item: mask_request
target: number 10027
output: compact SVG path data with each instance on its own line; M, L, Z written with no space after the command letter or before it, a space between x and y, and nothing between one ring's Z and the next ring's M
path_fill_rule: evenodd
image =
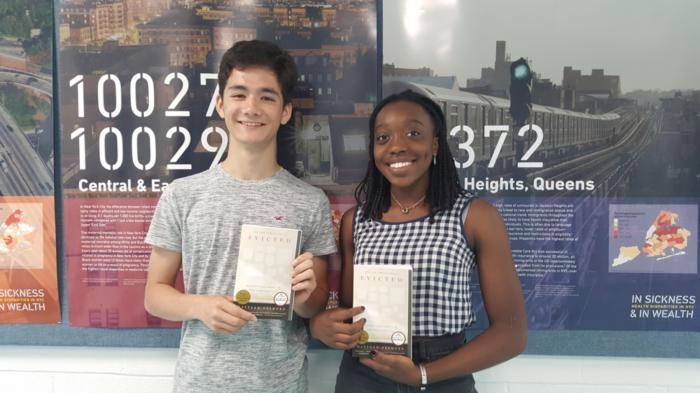
M110 126L102 129L98 136L98 153L100 165L106 170L113 171L122 168L125 163L125 144L130 143L131 149L131 161L135 169L146 171L154 168L157 162L158 139L153 129L146 126L137 126L130 135L130 140L126 141L123 132L117 127ZM117 74L104 74L97 80L97 108L99 115L106 119L114 119L124 112L122 82ZM137 73L131 77L129 83L129 108L136 118L148 118L155 113L155 83L153 77L146 73ZM190 89L190 82L183 73L173 72L166 75L162 82L166 85L172 85L178 90L164 111L163 116L174 118L188 118L191 111L181 108L181 102ZM166 138L180 141L166 164L167 170L192 170L192 164L180 162L183 155L191 145L192 139L189 129L181 126L175 126L168 129L165 134ZM211 166L219 163L228 144L228 135L221 127L208 127L201 134L201 145L206 151L215 153ZM69 87L74 88L77 96L77 118L85 118L86 101L85 96L85 79L83 75L77 75L69 80ZM79 170L85 170L88 152L85 127L78 127L71 132L70 140L78 142ZM218 94L217 73L201 73L200 78L200 86L205 86L212 80L215 84L205 116L209 118L213 115ZM215 146L209 142L211 134L217 134L221 143ZM113 104L108 106L107 100Z

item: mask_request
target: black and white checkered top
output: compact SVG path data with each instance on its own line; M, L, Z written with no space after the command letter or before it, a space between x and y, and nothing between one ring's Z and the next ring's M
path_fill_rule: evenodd
M353 222L354 264L411 264L413 271L412 330L413 336L436 336L459 333L476 320L472 307L469 282L471 272L475 264L475 254L468 244L464 230L464 224L469 204L473 196L468 193L458 197L452 208L435 215L432 225L428 216L411 221L395 223L369 219L361 221L361 206L357 207Z

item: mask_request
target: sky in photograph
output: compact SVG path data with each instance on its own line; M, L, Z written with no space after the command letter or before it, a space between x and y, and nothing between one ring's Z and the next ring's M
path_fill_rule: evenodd
M383 62L406 68L430 67L439 75L456 75L460 86L465 86L467 78L480 78L481 67L494 67L496 40L506 40L506 52L513 60L523 57L529 58L534 71L560 85L564 66L569 65L589 75L592 69L604 69L606 74L620 76L623 93L638 89L700 89L700 43L700 1L692 0L531 0L392 0L383 2Z

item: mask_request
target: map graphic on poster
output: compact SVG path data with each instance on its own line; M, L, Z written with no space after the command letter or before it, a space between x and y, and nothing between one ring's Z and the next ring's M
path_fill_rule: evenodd
M42 225L43 221L41 204L14 204L0 203L0 268L14 269L19 268L43 268L43 236Z
M679 273L696 274L698 270L697 249L697 224L698 210L696 205L622 205L610 204L610 271L617 273Z

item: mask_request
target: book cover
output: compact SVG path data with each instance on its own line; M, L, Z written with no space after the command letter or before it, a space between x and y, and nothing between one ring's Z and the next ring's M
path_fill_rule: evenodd
M359 343L353 350L353 356L368 356L371 350L376 350L389 354L402 355L412 357L411 307L412 303L412 269L410 265L353 265L353 307L364 306L366 310L361 314L354 317L354 322L365 317L366 321Z
M282 228L244 224L242 226L234 290L234 300L237 305L263 319L282 319L291 320L293 315L292 266L292 261L299 255L301 243L301 231L296 229Z

